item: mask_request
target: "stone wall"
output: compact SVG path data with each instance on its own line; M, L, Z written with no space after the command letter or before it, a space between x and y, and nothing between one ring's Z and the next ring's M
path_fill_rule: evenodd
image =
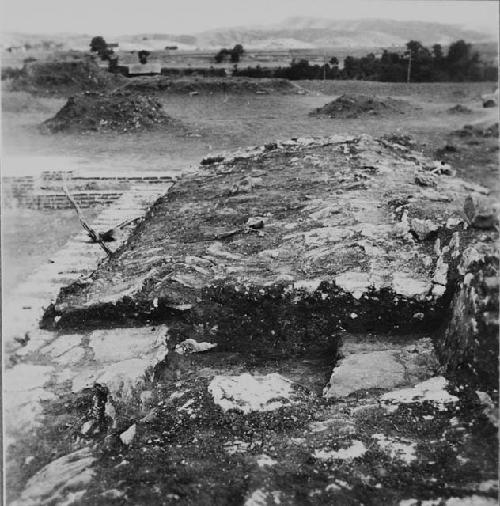
M459 267L460 280L457 286L453 301L451 318L443 339L437 343L441 361L450 379L460 385L468 385L475 389L483 389L487 391L498 390L498 365L499 347L498 343L499 327L498 321L499 315L498 297L499 293L499 284L498 275L499 259L498 250L495 243L491 242L478 242L470 246L464 251Z
M107 205L121 197L124 192L129 190L132 184L156 185L168 183L173 180L171 176L146 174L142 175L110 175L76 174L70 171L66 172L58 171L46 171L36 176L30 175L6 177L2 177L2 195L5 207L19 207L44 210L51 209L64 209L72 207L63 190L63 184L67 186L68 190L81 208L93 207L97 205Z

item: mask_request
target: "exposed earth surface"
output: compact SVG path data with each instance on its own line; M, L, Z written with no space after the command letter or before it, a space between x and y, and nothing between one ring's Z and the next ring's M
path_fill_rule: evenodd
M42 290L49 272L57 292L40 304L34 293L10 295L22 302L4 324L4 397L8 503L14 505L294 505L311 504L426 506L495 505L498 499L498 122L473 105L480 88L415 84L413 97L406 84L289 82L280 80L230 80L110 79L91 68L67 73L56 66L35 68L20 79L6 100L7 147L85 156L124 170L158 170L184 160L168 190L126 196L96 219L96 223L127 219L135 212L133 225L104 252L87 238L60 251L30 281L33 292ZM58 262L70 257L71 283ZM41 134L38 127L49 118L53 132Z
M458 179L449 165L437 163L393 139L358 136L295 139L204 158L197 172L183 177L153 205L126 242L89 277L62 289L54 305L47 307L39 334L10 346L13 379L24 369L27 385L14 387L24 402L12 405L6 428L14 441L10 447L11 491L21 494L13 504L424 504L492 504L496 503L497 441L495 406L498 396L495 360L498 353L496 219L484 187Z

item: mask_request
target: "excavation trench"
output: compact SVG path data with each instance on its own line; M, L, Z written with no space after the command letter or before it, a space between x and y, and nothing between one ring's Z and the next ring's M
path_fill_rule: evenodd
M189 502L233 504L240 502L263 480L291 494L296 494L293 477L304 464L315 467L315 461L308 457L309 447L325 444L325 428L334 428L341 439L355 430L357 422L341 413L332 415L332 402L323 395L339 357L354 353L361 348L363 352L403 350L429 334L423 333L402 334L350 333L335 326L331 332L324 326L325 336L316 328L314 338L322 343L308 346L304 343L305 327L288 341L280 339L278 347L269 327L267 340L259 333L264 331L261 319L253 319L253 326L261 321L260 329L255 328L252 340L236 339L232 345L222 342L210 350L196 353L179 353L180 345L195 336L197 343L204 343L203 333L186 332L197 327L180 320L172 321L170 326L157 327L151 324L134 329L124 328L92 331L85 340L97 356L100 341L100 353L121 354L110 349L130 345L130 331L147 334L153 331L167 343L168 354L149 367L136 383L129 384L103 379L91 380L82 388L61 388L57 399L43 402L44 424L30 437L16 442L10 449L12 469L17 466L19 474L10 472L12 494L22 489L28 478L59 456L71 454L75 449L92 448L94 477L86 488L86 500L96 504L106 504L106 492L120 483L136 501L154 504L167 494L174 494ZM381 390L368 384L367 389L357 388L354 399L370 402L371 392ZM276 473L261 462L286 462L285 468ZM403 386L411 384L411 378L402 375L394 385ZM37 454L36 462L25 465L26 455ZM212 345L225 335L222 331L211 339ZM105 347L101 342L111 336L117 337ZM315 307L314 321L324 317ZM148 483L160 488L161 492L148 490ZM126 443L123 434L131 434L134 440ZM304 485L308 491L316 485L314 481ZM319 485L325 480L324 471L320 471ZM301 323L310 329L311 321L307 319ZM113 368L112 362L99 367ZM231 322L238 323L239 313ZM246 299L246 312L251 307Z
M17 443L9 450L22 472L11 491L21 490L27 479L56 458L87 448L92 448L92 478L84 486L85 502L95 504L109 504L110 490L137 503L162 504L172 502L208 504L241 504L258 489L274 490L298 503L312 491L327 486L331 471L323 465L321 452L335 441L340 453L359 447L365 452L370 446L371 432L380 432L382 425L389 423L388 415L373 400L389 386L408 386L433 374L435 365L427 362L428 350L421 352L417 345L427 333L400 334L352 333L337 329L327 335L314 335L324 346L310 346L297 352L298 340L283 341L275 348L275 339L260 339L259 344L220 346L198 353L179 353L179 345L192 338L186 323L178 320L159 334L167 341L168 353L135 384L125 388L120 383L102 381L73 392L62 392L55 401L44 402L44 424L33 436ZM340 357L377 356L381 354L387 359L394 355L423 359L423 367L416 372L407 367L397 379L372 365L369 369L369 377L389 378L390 383L355 385L355 392L335 402L325 396L325 389ZM375 446L357 463L364 468L377 469L380 454ZM115 346L126 345L129 328L109 330L116 335ZM368 499L366 484L355 478L354 496ZM447 413L436 415L432 407L427 407L420 415L441 417L446 424ZM350 467L335 473L338 479L348 480ZM107 331L93 331L87 341L95 347L96 335ZM25 457L36 452L37 460L26 467ZM402 479L407 471L391 466L392 472ZM134 331L148 333L159 327L144 326ZM320 504L328 504L332 497L328 494L320 496ZM390 490L399 495L405 487L403 482ZM367 418L376 423L367 432L364 426ZM366 405L370 414L352 415ZM425 486L412 483L412 491ZM201 334L196 334L197 343L203 343ZM397 416L391 423L402 424ZM58 480L49 475L45 481Z

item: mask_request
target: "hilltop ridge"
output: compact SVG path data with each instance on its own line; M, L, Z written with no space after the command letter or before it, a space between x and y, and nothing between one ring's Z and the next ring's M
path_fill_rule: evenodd
M290 17L279 23L265 26L251 26L223 27L195 33L177 34L168 33L102 34L123 44L142 41L153 49L162 48L169 44L176 44L181 49L210 49L240 43L249 48L313 48L346 46L355 47L397 46L404 44L410 39L416 39L425 44L441 43L445 45L461 38L473 43L495 41L495 35L465 28L453 24L418 21L404 21L379 19L339 20L309 17ZM88 35L64 33L49 35L5 32L3 38L4 46L20 44L49 38L63 43L66 49L80 49L87 46Z

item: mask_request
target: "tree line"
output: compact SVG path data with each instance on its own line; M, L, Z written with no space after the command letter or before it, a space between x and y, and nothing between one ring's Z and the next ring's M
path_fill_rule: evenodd
M233 63L239 63L241 56L245 53L243 46L240 44L236 44L232 49L222 48L214 57L215 63L221 63L229 59Z
M498 66L481 61L478 51L473 51L472 45L460 39L450 45L446 53L441 44L435 44L430 48L423 46L419 41L411 40L406 45L406 51L394 52L387 50L377 57L372 53L362 57L347 56L341 69L337 57L332 57L323 65L311 64L305 59L294 61L286 67L256 67L238 68L238 64L245 51L241 44L237 44L231 49L222 48L214 57L215 62L220 63L228 60L235 65L233 75L254 78L283 78L291 80L338 79L363 80L394 82L403 82L407 80L414 82L459 81L494 81L498 79ZM98 55L103 60L108 60L110 71L116 71L118 66L118 57L100 35L93 38L90 44L90 50ZM139 62L145 63L150 55L149 51L138 51Z
M494 81L498 79L498 67L494 65L483 62L478 53L472 50L472 45L467 43L463 40L458 40L450 45L446 54L440 44L435 44L430 49L424 46L418 41L412 40L406 44L406 52L392 52L385 50L379 58L372 53L359 58L348 56L344 59L344 65L341 69L337 58L333 57L323 65L312 65L305 59L292 62L288 67L264 68L259 66L242 69L236 69L233 75L257 78L273 77L293 80L306 79L344 79L401 82L408 80L415 82L452 81Z

